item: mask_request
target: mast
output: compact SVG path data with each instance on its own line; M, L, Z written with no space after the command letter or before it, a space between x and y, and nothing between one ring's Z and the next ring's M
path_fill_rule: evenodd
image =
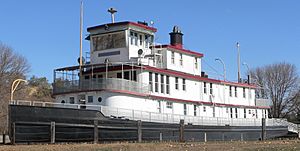
M79 71L80 69L79 73L80 71L80 77L81 75L81 70L83 62L82 53L82 35L83 21L83 1L81 0L80 9L80 48L79 63Z
M241 81L240 70L240 46L238 41L236 45L237 47L238 55L237 56L238 70L238 83L242 82Z

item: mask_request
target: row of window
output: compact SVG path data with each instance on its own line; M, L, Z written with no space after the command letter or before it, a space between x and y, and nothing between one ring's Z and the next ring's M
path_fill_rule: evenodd
M149 47L152 43L152 39L153 39L151 35L140 34L136 33L138 32L130 31L130 43L131 45L140 46L144 46L145 48L149 48Z
M230 109L230 117L233 118L239 118L238 115L238 108L232 108L226 108L226 113L228 113ZM252 110L249 110L248 114L253 116L254 118L254 115L257 119L258 117L258 115L257 110L255 110L255 114ZM173 103L171 102L166 102L166 108L171 109L173 109ZM184 115L187 115L187 104L183 104L183 111ZM193 109L194 116L197 116L197 105L195 105L194 104ZM262 116L266 118L267 112L267 110L262 110ZM247 118L247 114L246 110L248 109L244 108L244 118ZM215 113L215 107L212 107L213 113L212 111L213 116L214 118L216 114ZM206 112L206 106L203 106L203 112ZM236 112L234 113L233 114L233 109Z
M156 73L154 73L154 90L153 87L153 73L151 72L149 72L149 81L150 91L155 92L159 92L159 84L160 86L160 93L163 93L170 94L170 77L167 75L160 74ZM179 78L177 77L175 77L175 89L178 90L179 90ZM186 79L182 79L182 90L186 91ZM160 84L159 81L159 76L160 78Z
M175 64L175 52L173 51L171 51L171 63L174 64ZM179 59L179 63L182 67L183 65L183 54L181 53L179 53L179 57L180 55ZM194 59L195 69L198 69L198 59L196 56Z
M213 83L209 83L209 94L213 94ZM208 83L204 82L203 91L206 95L207 93L207 84ZM234 90L234 96L237 97L238 97L237 88L235 85ZM232 86L229 86L229 96L232 97ZM246 88L243 88L243 98L246 98ZM249 98L251 98L251 92L249 89Z
M87 102L90 103L94 103L94 96L88 96L87 98ZM69 103L71 104L75 104L75 97L69 97ZM102 102L102 97L98 97L97 100L99 103ZM83 97L79 96L79 100L77 101L84 100L85 100L85 96ZM61 103L68 103L64 100L62 100Z

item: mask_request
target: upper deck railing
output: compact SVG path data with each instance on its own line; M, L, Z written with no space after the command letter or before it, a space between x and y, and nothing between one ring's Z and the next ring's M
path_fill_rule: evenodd
M270 106L270 100L268 99L260 98L256 98L255 101L255 105L258 106L262 106L267 107L265 106Z
M137 82L123 79L113 78L100 78L96 79L90 79L80 80L66 81L68 80L61 81L57 81L54 83L53 94L67 93L84 91L99 90L108 90L106 89L113 90L121 90L146 94L150 93L149 92L149 85L147 84Z

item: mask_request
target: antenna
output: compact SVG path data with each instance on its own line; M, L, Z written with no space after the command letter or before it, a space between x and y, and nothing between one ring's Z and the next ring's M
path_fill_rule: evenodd
M116 13L118 11L113 8L109 8L108 11L110 14L111 12L111 19L113 24L115 22L114 13Z
M80 53L79 60L79 64L80 76L81 74L81 70L83 62L82 57L82 33L83 19L83 0L81 0L80 9Z

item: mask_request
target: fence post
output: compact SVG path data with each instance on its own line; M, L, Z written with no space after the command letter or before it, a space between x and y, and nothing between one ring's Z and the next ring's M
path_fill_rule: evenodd
M143 121L139 120L137 122L137 129L138 137L138 141L139 143L142 142L142 122Z
M51 140L51 144L54 144L55 142L55 122L51 122L50 129Z
M179 137L179 141L181 142L184 142L184 121L182 118L180 121Z
M97 144L98 142L99 135L98 130L98 121L96 120L94 120L94 144Z
M207 142L207 135L205 131L204 134L204 142Z
M15 139L16 141L15 135L15 131L16 133L15 128L16 130L15 123L14 121L12 124L12 135L11 144L14 145L15 145Z
M266 138L266 119L264 118L262 118L262 128L261 135L261 139L263 142Z

